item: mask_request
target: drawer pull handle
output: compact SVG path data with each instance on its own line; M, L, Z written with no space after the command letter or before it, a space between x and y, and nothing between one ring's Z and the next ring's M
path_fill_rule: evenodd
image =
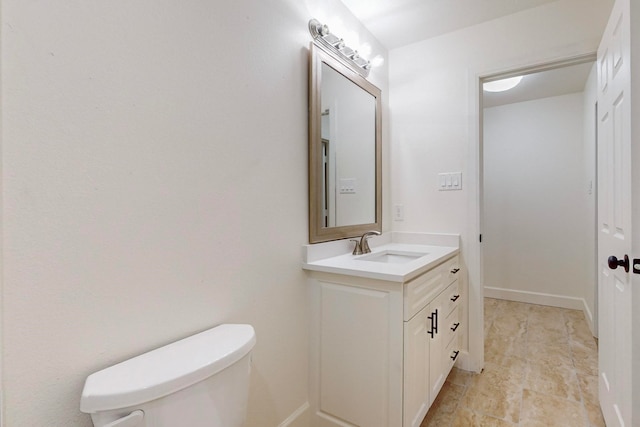
M453 274L455 274L461 269L459 268L454 268L449 271Z
M453 296L449 299L453 302L457 301L458 298L459 300L460 295L455 295Z
M431 330L426 332L431 336L432 339L438 332L438 310L436 309L432 314L432 315L427 317L431 322Z
M452 331L456 331L460 324L459 321L458 323L454 323L452 327L451 328Z
M454 351L452 356L449 357L454 361L456 360L459 354L459 351Z

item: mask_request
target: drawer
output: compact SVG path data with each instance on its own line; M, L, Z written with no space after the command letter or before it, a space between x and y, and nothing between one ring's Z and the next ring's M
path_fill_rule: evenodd
M441 324L443 336L443 342L449 344L453 337L457 335L461 327L460 324L459 311L456 306L453 311L447 316L443 320Z
M442 268L446 269L447 275L446 279L446 284L449 284L453 282L458 279L461 274L460 262L459 261L459 256L456 256L451 259L445 262Z
M459 285L459 281L456 280L447 287L443 292L442 302L442 306L443 316L448 316L451 311L459 305L461 298L460 290Z
M459 257L455 256L427 272L404 285L404 320L407 321L433 300L437 296L450 284L455 281L459 275ZM450 310L450 307L444 307L447 314Z
M417 313L434 299L445 287L447 272L442 264L409 282L404 285L404 320L408 321Z
M446 368L446 375L450 371L459 356L460 351L459 338L459 334L454 333L450 341L446 347L443 356L444 356L444 360L443 364Z

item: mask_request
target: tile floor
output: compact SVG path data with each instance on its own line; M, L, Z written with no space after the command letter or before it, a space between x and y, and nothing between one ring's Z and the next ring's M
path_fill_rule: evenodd
M597 344L590 331L581 311L486 298L485 303L485 369L480 375L454 368L420 427L600 427L605 426L598 404Z

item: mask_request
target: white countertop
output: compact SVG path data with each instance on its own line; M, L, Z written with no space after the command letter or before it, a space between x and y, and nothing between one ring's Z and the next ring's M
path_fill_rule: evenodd
M355 276L397 282L405 282L429 270L459 252L459 248L457 244L458 235L451 235L452 239L435 239L439 243L446 243L450 245L421 244L398 242L392 240L409 240L407 239L393 239L394 236L380 237L380 244L375 246L371 243L372 249L371 254L353 255L349 252L317 259L313 256L306 256L302 267L307 270ZM424 255L403 263L390 263L365 260L377 253L390 252L401 252L420 253ZM427 242L432 239L412 239L412 241ZM369 240L373 243L376 238Z

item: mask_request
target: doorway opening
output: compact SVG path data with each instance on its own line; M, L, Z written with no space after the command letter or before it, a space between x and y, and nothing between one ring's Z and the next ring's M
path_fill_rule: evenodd
M595 54L558 62L480 77L479 138L478 156L479 185L478 212L481 235L480 256L480 281L485 297L582 310L593 334L597 336L596 187L596 85ZM517 76L524 77L514 88L501 92L482 91L483 84Z

